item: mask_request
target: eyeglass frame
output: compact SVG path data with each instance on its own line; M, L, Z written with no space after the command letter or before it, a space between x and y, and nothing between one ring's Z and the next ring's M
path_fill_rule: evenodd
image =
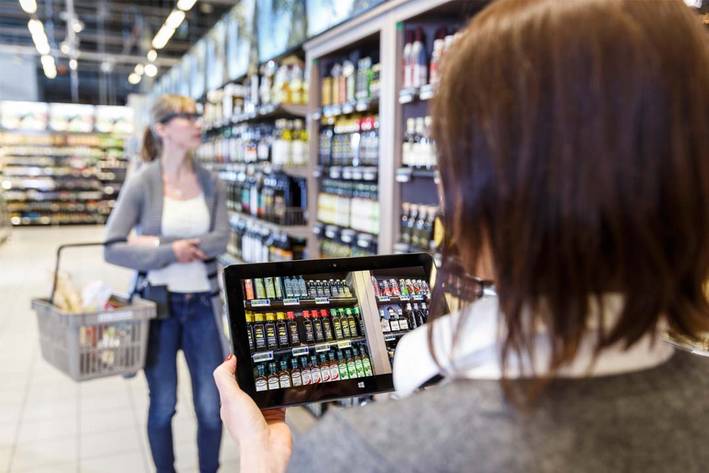
M162 117L157 122L161 124L166 124L172 120L176 118L184 118L194 122L202 118L202 114L195 112L171 112Z

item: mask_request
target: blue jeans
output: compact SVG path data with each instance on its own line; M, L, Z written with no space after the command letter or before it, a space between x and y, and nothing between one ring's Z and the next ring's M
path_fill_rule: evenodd
M170 298L170 319L151 321L145 371L149 389L150 400L148 416L148 437L153 458L158 473L175 473L172 428L171 422L175 412L177 397L177 375L176 356L179 349L183 350L189 370L192 384L193 400L198 422L197 439L200 473L213 473L219 469L219 453L222 430L219 395L211 373L222 362L222 349L217 326L214 317L211 299L208 293L190 294L172 294Z

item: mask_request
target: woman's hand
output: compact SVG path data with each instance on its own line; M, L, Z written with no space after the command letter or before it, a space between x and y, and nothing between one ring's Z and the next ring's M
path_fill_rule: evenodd
M175 241L172 244L172 248L179 263L188 263L197 260L202 260L206 259L206 256L199 247L199 239L184 239Z
M236 369L236 358L230 354L225 361L214 372L214 378L220 394L221 404L221 418L234 441L239 444L240 450L241 467L240 471L252 473L280 473L285 472L291 455L292 437L290 429L285 422L285 409L260 410L253 400L245 393L239 387L235 377Z

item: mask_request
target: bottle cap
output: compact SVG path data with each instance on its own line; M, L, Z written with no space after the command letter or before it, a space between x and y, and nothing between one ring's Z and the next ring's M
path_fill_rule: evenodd
M325 309L322 309L321 312L321 317L327 317L328 313L329 312Z

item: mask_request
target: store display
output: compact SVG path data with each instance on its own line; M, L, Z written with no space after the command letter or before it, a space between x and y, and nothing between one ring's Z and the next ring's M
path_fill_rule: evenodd
M432 206L418 205L410 203L403 203L402 208L399 227L400 242L407 246L413 251L431 251L437 249L442 242L443 236L443 232L442 221L439 216L437 207Z
M431 136L431 116L426 117L408 118L406 124L402 154L402 164L408 167L430 169L436 167L436 153L435 144Z
M304 258L306 243L305 239L291 236L284 232L274 231L274 229L237 216L231 220L232 231L228 245L227 252L232 256L242 261L249 262L287 261Z
M350 396L357 393L391 389L392 353L402 335L425 322L428 318L427 305L431 292L427 283L432 263L429 255L406 255L366 258L298 261L289 263L277 263L234 265L225 268L225 284L235 352L242 361L237 369L240 384L263 407L308 402L310 394L328 397ZM319 394L315 391L289 392L292 388L358 379L358 384L346 384Z

